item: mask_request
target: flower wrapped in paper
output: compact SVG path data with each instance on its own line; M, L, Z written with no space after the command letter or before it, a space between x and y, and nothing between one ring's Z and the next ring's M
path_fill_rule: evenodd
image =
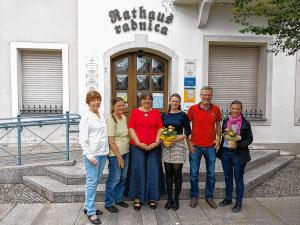
M228 141L237 141L241 140L241 136L236 132L231 129L227 128L226 128L222 136L223 136L224 139Z
M173 126L170 126L162 128L162 135L161 133L160 138L162 141L164 146L166 147L170 147L172 145L171 142L172 140L176 138L176 133L178 132L176 132L174 127Z

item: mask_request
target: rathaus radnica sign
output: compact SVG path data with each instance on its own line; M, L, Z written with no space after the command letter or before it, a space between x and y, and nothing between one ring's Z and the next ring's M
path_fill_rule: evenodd
M161 12L156 12L152 10L148 12L142 5L137 9L133 8L131 11L127 10L121 12L117 9L109 11L109 16L112 24L115 24L114 28L116 33L119 34L122 32L126 32L138 30L141 31L154 31L162 34L167 36L168 30L167 25L172 23L174 15L171 13L167 15Z

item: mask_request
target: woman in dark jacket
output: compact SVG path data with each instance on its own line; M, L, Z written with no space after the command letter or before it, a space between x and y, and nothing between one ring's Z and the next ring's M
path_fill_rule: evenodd
M232 212L237 213L241 211L242 205L242 201L244 193L244 181L243 179L246 163L250 161L251 159L248 146L252 143L253 139L251 127L250 123L242 114L242 104L239 100L234 100L230 105L230 114L223 122L222 129L222 133L227 135L225 135L221 143L221 146L216 156L221 159L225 178L226 197L223 201L219 203L219 206L222 207L232 204L233 180L233 176L236 184L236 202L233 208L232 207Z

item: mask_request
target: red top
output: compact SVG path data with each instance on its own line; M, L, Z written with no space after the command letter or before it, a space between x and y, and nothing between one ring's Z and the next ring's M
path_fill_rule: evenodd
M153 143L156 141L157 133L160 128L162 128L162 123L160 111L156 109L152 109L152 110L148 112L144 112L137 108L133 109L130 115L128 124L128 128L133 128L135 131L140 142L148 145ZM132 139L130 143L134 145L136 145Z
M195 105L194 105L189 108L187 115L189 119L192 123L192 129L191 142L196 145L198 146L205 147L210 147L215 145L216 131L215 127L215 123L222 120L222 117L220 109L218 106L211 104L211 106L210 110L206 111L204 109L200 108L200 103Z

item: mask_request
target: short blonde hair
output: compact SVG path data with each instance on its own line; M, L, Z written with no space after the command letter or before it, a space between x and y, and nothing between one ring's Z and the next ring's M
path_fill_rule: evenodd
M201 88L201 91L205 90L213 92L213 88L210 86L205 86Z
M87 93L86 98L86 103L88 104L95 99L100 99L98 100L102 101L102 98L99 92L95 90L91 90Z

